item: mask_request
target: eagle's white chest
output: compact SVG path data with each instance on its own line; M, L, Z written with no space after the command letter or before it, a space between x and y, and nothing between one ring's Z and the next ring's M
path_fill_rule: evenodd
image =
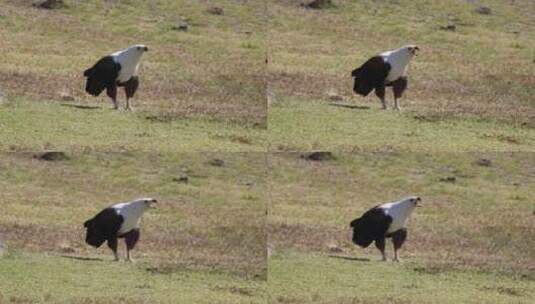
M141 57L141 53L125 51L121 51L113 54L114 60L120 64L121 66L117 80L117 82L122 83L126 82L132 77L137 75L139 64Z
M123 234L135 229L139 228L140 223L142 214L145 210L142 205L125 203L121 203L123 204L118 204L113 206L117 213L123 217L123 222L119 231L119 234Z
M391 51L387 52L381 54L385 62L389 63L391 67L390 71L386 79L386 83L394 81L406 75L408 69L410 58L406 53L402 52L395 52Z
M406 226L408 219L414 208L412 205L402 204L389 203L381 206L385 213L386 214L392 217L392 222L388 228L387 233L391 233L403 228Z

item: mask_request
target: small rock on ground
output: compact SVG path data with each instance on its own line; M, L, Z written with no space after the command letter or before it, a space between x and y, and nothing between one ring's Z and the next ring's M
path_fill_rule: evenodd
M181 183L188 183L189 179L188 175L184 174L183 174L178 177L174 177L173 180L174 182Z
M220 167L224 166L225 164L224 160L220 159L216 159L218 158L214 159L213 159L209 161L209 164L213 166Z
M326 247L328 247L328 251L331 253L339 253L343 252L343 249L341 248L336 244L330 244Z
M492 161L490 159L486 159L482 158L484 159L479 159L477 162L477 163L479 166L490 167L492 165Z
M76 252L74 248L71 246L67 244L60 244L59 247L61 252L64 253L74 253Z
M34 155L35 158L40 160L47 161L59 161L68 160L69 158L66 154L65 152L57 151L47 151L49 152L45 152L38 154Z
M0 257L1 257L5 254L7 253L7 248L8 250L7 244L6 244L0 240Z
M313 152L304 154L301 155L301 158L312 161L323 161L334 160L335 158L332 152L324 151L315 151L317 152Z
M440 181L443 182L455 183L456 181L456 177L454 176L449 176L441 178L440 177Z
M444 26L441 26L440 28L441 30L450 31L456 31L456 25L452 23L448 24Z
M64 101L73 101L75 100L74 95L73 97L70 93L66 92L61 92L60 95L61 100Z
M485 15L491 15L492 13L492 9L486 6L481 6L479 7L475 10L475 11L480 14Z
M328 96L331 101L342 101L344 100L343 96L342 96L338 94L333 92L329 92L331 93L328 93Z
M334 6L332 0L314 0L305 5L304 3L304 7L312 9L323 9L328 8Z
M224 9L221 7L214 6L207 9L207 12L214 15L224 15Z
M46 9L59 9L67 7L63 0L36 0L38 1L34 1L32 5L37 8Z
M187 22L183 20L178 20L172 27L172 29L178 31L188 31L190 27L190 26Z

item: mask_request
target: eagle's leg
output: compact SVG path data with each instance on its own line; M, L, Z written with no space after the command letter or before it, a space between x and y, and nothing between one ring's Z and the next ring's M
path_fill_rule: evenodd
M140 233L139 234L139 229L136 229L132 230L126 234L125 235L125 240L127 252L127 261L133 262L130 255L130 251L134 249L135 246L139 239Z
M126 110L130 110L131 111L132 109L130 105L129 99L133 97L139 86L139 80L137 76L134 76L124 84L126 97Z
M118 244L117 238L111 238L107 240L107 244L109 248L113 251L114 255L114 259L115 261L119 261L119 257L117 252L117 248Z
M118 109L117 98L117 85L115 84L108 86L106 91L107 95L107 96L111 98L114 106L115 111L116 110Z
M383 236L382 238L378 238L375 240L375 244L376 246L380 251L382 255L382 261L387 261L387 259L385 251L385 239Z
M385 111L387 108L387 106L385 96L385 86L383 85L379 86L378 85L375 89L375 93L377 97L381 100L382 106L382 107Z
M394 96L395 108L398 112L399 111L401 110L398 99L402 97L403 93L407 87L407 79L406 77L402 77L392 83L393 87Z
M401 229L392 234L392 239L394 247L394 260L395 262L399 262L398 250L401 248L407 237L407 230L405 229Z

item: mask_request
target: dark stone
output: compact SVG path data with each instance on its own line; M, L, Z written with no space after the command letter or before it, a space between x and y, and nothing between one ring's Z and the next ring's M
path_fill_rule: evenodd
M454 176L450 176L441 178L440 177L440 181L443 182L455 183L456 181L456 177Z
M6 98L6 96L3 90L0 88L0 103L4 101Z
M76 252L74 248L71 246L67 244L61 244L59 247L59 248L62 253L66 253L66 254L70 253L74 253Z
M33 6L37 8L46 9L58 9L65 8L67 7L63 0L38 0L33 2Z
M207 12L214 15L224 15L224 9L220 7L214 6L215 7L211 7L207 9Z
M492 165L492 161L490 159L486 159L482 158L484 159L479 159L477 162L477 163L479 166L490 167Z
M61 92L60 95L61 100L64 101L75 101L75 100L74 96L73 96L67 92Z
M490 8L486 6L481 6L479 7L475 10L475 11L480 14L485 15L491 15L492 13L492 12L491 8Z
M69 158L66 154L66 153L59 151L47 151L49 152L45 152L38 154L34 155L34 158L45 161L60 161L69 160Z
M184 20L179 20L176 24L172 26L172 29L178 31L188 31L190 27L190 25Z
M329 95L329 99L332 101L342 101L344 100L343 96L339 95L335 93L330 93Z
M331 253L342 253L343 251L342 247L341 249L337 244L330 244L326 247L328 247L328 251Z
M173 180L174 182L183 183L188 183L189 179L189 178L186 174L182 174L182 175L178 177L174 177Z
M0 240L0 257L1 257L5 254L6 254L8 249L7 244L6 244Z
M304 154L301 155L301 158L312 161L325 161L334 160L335 158L332 152L324 151L315 151L317 152L313 152Z
M224 160L220 159L216 159L218 158L214 159L213 159L209 161L209 164L213 166L220 167L224 166L225 164Z
M441 26L440 28L441 30L450 31L456 31L456 25L452 23L449 24L444 26Z
M304 3L304 7L312 9L324 9L334 7L334 2L333 4L332 0L314 0L305 5Z

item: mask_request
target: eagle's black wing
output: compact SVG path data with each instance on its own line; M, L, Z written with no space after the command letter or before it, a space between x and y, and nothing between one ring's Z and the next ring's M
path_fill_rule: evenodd
M84 227L87 229L86 234L86 243L97 248L101 246L105 241L111 238L116 238L124 219L122 216L117 214L113 208L106 208L99 213L94 217L84 223Z
M384 236L386 233L392 221L392 218L384 213L383 209L375 207L366 212L359 218L352 221L350 225L353 229L353 242L358 245L365 248L369 246L373 241Z
M120 64L114 61L112 56L105 56L98 61L94 66L84 71L84 76L87 77L86 86L86 92L92 95L97 96L106 88L114 85L118 77L121 66Z
M363 96L367 96L372 90L379 86L384 85L386 79L391 69L391 65L385 61L381 56L374 56L367 61L360 67L352 71L352 76L354 79L354 92Z

